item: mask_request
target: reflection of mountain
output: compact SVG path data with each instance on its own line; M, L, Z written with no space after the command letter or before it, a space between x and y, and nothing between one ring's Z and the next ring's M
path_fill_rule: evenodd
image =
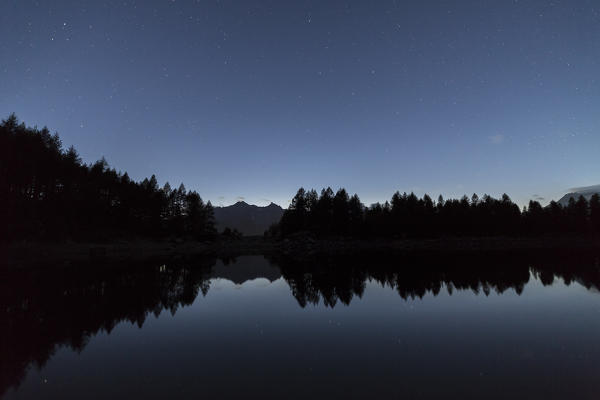
M559 276L567 284L576 281L589 289L600 289L600 273L595 264L597 259L580 254L565 257L530 255L496 256L442 256L420 255L391 258L371 255L336 258L317 257L301 262L284 258L270 261L262 257L240 257L237 262L227 263L205 258L173 262L151 261L141 265L127 265L95 268L90 266L66 269L46 268L38 270L0 270L0 368L0 396L10 387L20 384L30 366L44 366L59 346L67 346L81 351L92 336L101 331L110 333L117 324L128 321L142 326L149 315L168 310L173 314L181 307L192 304L200 293L206 295L210 288L210 279L218 277L240 283L263 276L272 281L283 276L300 306L323 302L324 306L333 307L340 303L348 305L355 297L361 297L369 280L392 288L404 299L422 297L428 293L435 296L441 291L470 290L486 295L493 291L500 293L512 288L519 294L533 273L545 286L551 284Z
M216 265L212 268L211 278L221 278L229 280L237 284L241 284L247 281L259 278L265 278L272 282L280 278L281 274L280 269L269 262L262 256L245 256L240 262L228 263L217 261Z
M227 227L236 229L244 235L248 236L255 235L263 235L266 230L273 224L279 222L283 213L283 209L279 206L273 203L265 207L253 206L241 201L230 206L224 207L215 207L214 211L217 230L220 232Z

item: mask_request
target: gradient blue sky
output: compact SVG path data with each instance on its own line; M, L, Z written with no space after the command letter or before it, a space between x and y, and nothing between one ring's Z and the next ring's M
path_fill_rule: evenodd
M104 156L111 165L138 180L155 173L161 185L168 180L173 187L181 182L215 204L230 204L242 197L248 202L263 205L271 201L286 206L298 187L344 186L352 193L357 192L365 204L388 199L395 190L452 197L475 192L498 196L506 191L519 205L536 196L547 200L559 197L571 187L600 184L600 4L596 1L256 1L49 1L7 0L0 2L0 117L13 112L29 125L45 126L59 133L66 146L73 144L87 163Z

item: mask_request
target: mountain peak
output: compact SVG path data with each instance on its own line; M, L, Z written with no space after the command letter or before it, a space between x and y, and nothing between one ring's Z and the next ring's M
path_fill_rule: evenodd
M248 203L243 200L240 200L229 206L219 206L218 208L240 207L249 207L263 209L270 208L274 208L281 209L281 206L278 205L273 202L271 202L267 205L265 206L261 206L253 204Z
M565 194L562 198L557 201L563 206L567 206L569 202L570 198L574 198L576 201L581 195L588 201L590 200L593 194L600 194L600 185L595 185L591 186L575 188L572 188L570 193Z
M248 236L253 235L263 235L266 230L273 224L278 222L283 214L283 209L278 205L272 202L267 206L260 206L248 204L244 201L239 201L232 205L223 207L216 207L214 211L217 230L220 232L227 227L236 229L244 235Z

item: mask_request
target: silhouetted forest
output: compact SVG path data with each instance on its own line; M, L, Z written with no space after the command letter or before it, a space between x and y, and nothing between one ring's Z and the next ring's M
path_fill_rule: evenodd
M355 193L351 198L343 187L335 193L331 188L323 189L319 196L314 189L309 191L300 188L292 200L290 207L285 211L280 223L269 228L265 235L284 236L300 232L307 232L320 236L383 237L435 237L451 235L465 236L522 235L536 235L548 233L588 234L600 233L600 198L596 193L589 202L583 196L576 200L571 198L566 208L553 201L546 207L533 200L522 211L505 193L500 200L487 195L480 198L475 194L470 198L444 200L441 195L435 202L428 194L419 199L414 193L409 194L396 192L389 201L365 207Z
M199 239L211 238L215 234L213 210L210 202L204 203L198 193L186 190L183 184L173 190L168 183L159 189L155 175L140 182L131 181L127 173L118 172L102 159L90 165L83 164L77 152L72 146L64 151L58 134L52 135L47 128L40 129L27 127L12 114L0 123L0 194L1 212L0 239L11 240L36 238L51 239L105 238L124 235L137 235L157 237L172 236L184 236Z
M40 129L27 127L12 114L0 123L0 214L3 222L0 226L0 239L8 240L29 239L100 239L127 236L213 238L216 234L213 208L209 202L205 203L195 191L188 192L182 184L175 190L167 183L160 189L154 175L139 182L132 181L126 173L117 172L102 159L90 165L83 164L75 148L64 149L57 134L52 135L47 128ZM546 208L533 200L522 211L505 193L500 200L487 195L444 200L441 195L435 202L428 194L420 198L413 194L395 192L390 201L365 207L357 195L350 196L343 188L334 193L331 188L323 189L320 194L300 188L279 222L265 233L269 236L286 236L300 232L308 232L320 236L345 236L362 238L385 237L410 237L469 236L561 234L600 234L600 198L596 193L589 202L582 196L576 200L571 198L567 207L553 201Z

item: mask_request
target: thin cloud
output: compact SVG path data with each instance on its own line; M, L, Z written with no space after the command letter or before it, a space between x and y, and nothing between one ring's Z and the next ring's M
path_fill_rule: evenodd
M576 187L568 189L571 192L600 192L600 184L596 185L595 185L583 187Z
M505 138L505 136L501 134L497 134L497 135L490 136L489 139L492 144L500 144L504 142Z

